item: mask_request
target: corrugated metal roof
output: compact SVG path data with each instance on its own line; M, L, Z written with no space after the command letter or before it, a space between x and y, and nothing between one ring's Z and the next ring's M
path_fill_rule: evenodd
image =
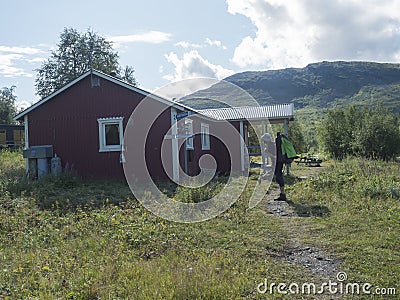
M266 106L244 107L219 108L217 109L209 109L197 110L198 113L214 119L221 120L240 120L244 119L249 120L282 119L294 119L294 103L288 104L272 105Z

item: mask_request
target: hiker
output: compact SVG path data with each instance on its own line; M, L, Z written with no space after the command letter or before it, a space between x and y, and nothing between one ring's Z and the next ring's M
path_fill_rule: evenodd
M261 137L261 152L263 159L264 165L263 167L265 171L265 165L269 165L268 164L268 160L270 158L271 160L269 153L272 151L270 150L273 146L273 139L271 135L272 134L266 133Z
M265 133L261 138L261 144L262 166L262 174L259 176L258 181L259 185L261 182L261 180L265 179L270 173L272 162L273 158L273 154L271 152L272 147L275 147L271 134L267 133ZM269 159L271 162L271 164L269 164Z
M281 201L287 201L284 186L283 168L284 164L290 164L294 159L298 157L292 143L288 139L286 136L278 132L275 142L276 146L276 164L274 173L276 182L279 184L280 189L280 193L279 197L274 200Z
M284 164L290 164L294 159L298 157L292 143L289 140L286 136L278 132L275 140L276 156L272 156L271 158L275 163L275 167L274 174L276 182L279 184L280 189L280 193L279 197L273 200L280 201L288 201L285 192L284 185L283 168ZM266 178L269 173L267 169L268 159L267 155L268 151L273 145L271 134L267 133L261 137L261 146L263 158L264 165L263 166L263 174L259 175L258 182L260 184L262 180Z
M276 148L276 160L275 171L274 173L276 182L279 184L280 189L280 193L279 197L274 200L281 201L285 201L287 200L284 187L284 181L283 172L284 160L285 162L284 156L282 153L282 135L279 131L275 140Z

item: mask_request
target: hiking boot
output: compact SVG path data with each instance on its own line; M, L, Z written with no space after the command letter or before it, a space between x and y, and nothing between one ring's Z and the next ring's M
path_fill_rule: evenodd
M286 195L284 193L280 193L279 197L273 200L278 201L287 201Z

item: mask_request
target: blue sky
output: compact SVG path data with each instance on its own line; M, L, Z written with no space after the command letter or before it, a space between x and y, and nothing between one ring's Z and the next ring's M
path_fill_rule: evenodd
M150 91L176 80L203 76L221 79L234 73L249 70L263 70L305 66L309 63L327 60L360 60L400 63L400 0L207 0L197 1L185 0L107 1L103 0L85 1L14 0L1 3L0 34L0 88L15 85L19 106L25 106L37 101L34 84L37 69L55 47L64 28L71 27L83 32L89 28L113 42L120 56L120 64L134 66L136 77L141 87Z

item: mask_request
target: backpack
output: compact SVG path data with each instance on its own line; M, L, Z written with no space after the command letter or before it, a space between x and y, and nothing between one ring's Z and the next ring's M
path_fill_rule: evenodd
M281 149L282 153L283 161L285 164L289 164L293 162L295 160L294 159L298 158L298 157L295 150L293 145L291 142L285 135L281 134L280 137L281 145Z

